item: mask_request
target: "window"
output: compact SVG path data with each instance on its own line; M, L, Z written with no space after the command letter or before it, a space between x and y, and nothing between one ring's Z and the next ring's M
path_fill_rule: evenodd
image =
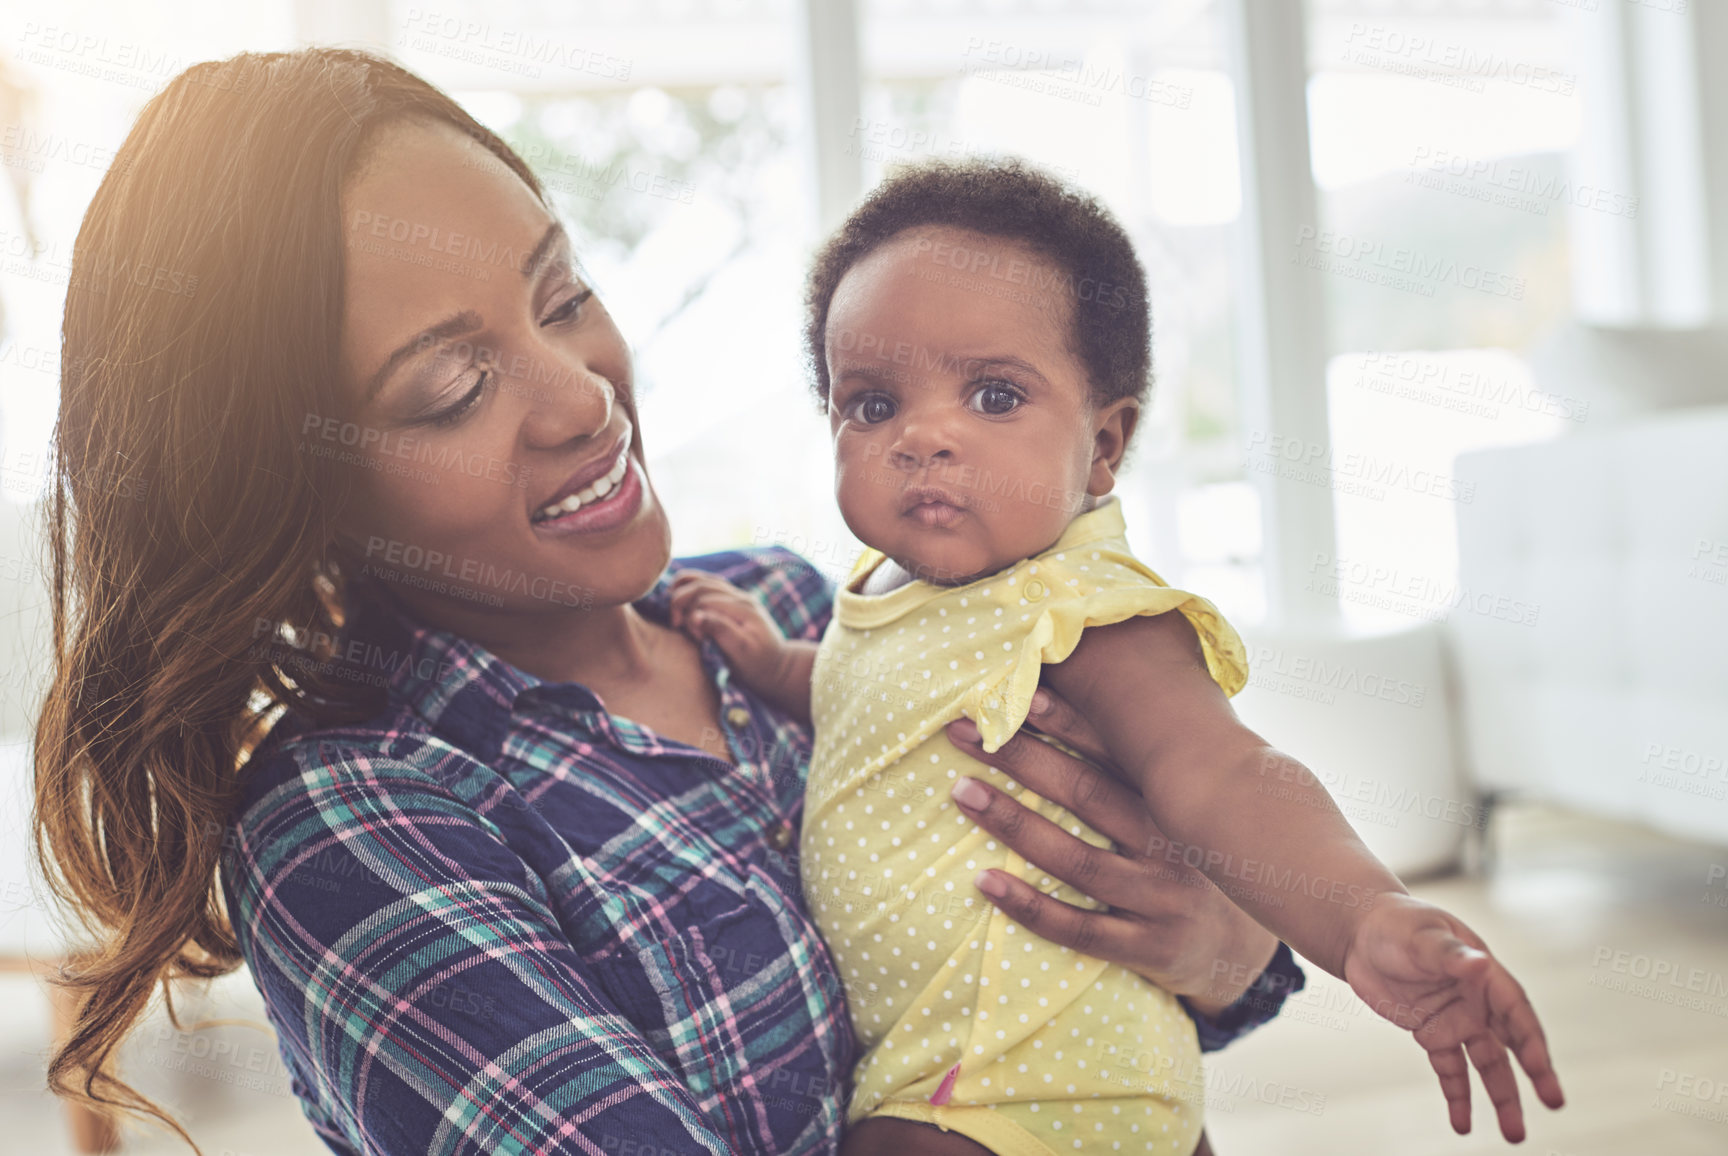
M1211 3L1042 5L870 0L861 6L865 51L863 107L847 144L863 161L867 188L895 165L929 157L1007 154L1023 156L1101 198L1125 225L1147 270L1152 295L1154 388L1119 488L1133 544L1168 581L1205 583L1228 615L1260 606L1257 528L1243 471L1232 343L1234 280L1231 247L1241 207L1232 87L1226 73L1217 12Z
M1455 456L1469 449L1552 437L1588 419L1587 404L1535 382L1529 355L1570 316L1569 213L1626 210L1627 202L1571 180L1568 154L1580 136L1583 93L1570 35L1572 15L1547 0L1490 4L1443 0L1311 0L1309 12L1309 120L1320 220L1308 254L1324 272L1333 357L1328 372L1332 462L1351 465L1334 473L1338 568L1340 608L1346 627L1379 631L1444 617L1444 602L1458 581L1454 505L1476 499L1452 477Z

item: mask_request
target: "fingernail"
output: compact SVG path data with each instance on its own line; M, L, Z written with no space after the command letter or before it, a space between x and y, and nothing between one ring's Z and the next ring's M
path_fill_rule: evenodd
M951 789L951 796L962 806L971 810L983 809L989 804L990 798L988 790L974 778L961 776Z
M974 882L978 889L993 899L1000 899L1006 896L1008 892L1007 885L991 871L987 870L979 873Z
M1030 715L1039 715L1045 713L1051 707L1051 698L1048 692L1040 687L1032 697L1029 710Z
M949 725L949 734L951 739L969 743L980 743L981 736L976 723L969 719L962 717Z

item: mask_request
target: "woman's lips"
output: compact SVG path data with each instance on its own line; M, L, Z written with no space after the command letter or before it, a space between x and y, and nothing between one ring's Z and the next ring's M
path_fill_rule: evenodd
M553 518L530 522L536 531L551 535L597 533L615 529L629 522L642 508L646 491L640 465L635 458L627 456L625 469L617 484L602 498L584 504L574 511Z
M631 427L626 421L626 427L610 460L592 463L572 477L558 498L543 505L529 517L536 522L544 520L549 510L556 515L572 513L577 507L593 503L606 496L621 480L625 469L631 442Z

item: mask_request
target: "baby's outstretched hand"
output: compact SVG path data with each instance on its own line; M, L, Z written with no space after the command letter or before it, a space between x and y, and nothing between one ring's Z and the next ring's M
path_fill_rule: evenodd
M1469 1062L1474 1064L1496 1109L1502 1135L1514 1144L1525 1139L1522 1106L1507 1049L1513 1051L1545 1106L1557 1109L1565 1103L1540 1024L1522 987L1468 927L1444 910L1406 895L1385 895L1365 914L1346 953L1343 970L1347 983L1379 1014L1411 1032L1426 1051L1448 1102L1452 1126L1460 1135L1470 1131L1471 1101Z
M719 576L699 571L683 571L672 578L669 623L698 641L711 640L717 645L738 677L759 694L801 719L809 720L809 686L814 644L788 640L756 599Z

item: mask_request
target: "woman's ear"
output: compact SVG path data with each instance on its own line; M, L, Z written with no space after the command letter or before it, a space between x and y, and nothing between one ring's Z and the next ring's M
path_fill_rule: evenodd
M1086 491L1093 497L1102 497L1111 491L1127 445L1137 425L1139 410L1138 398L1128 397L1111 402L1096 411L1092 462Z

